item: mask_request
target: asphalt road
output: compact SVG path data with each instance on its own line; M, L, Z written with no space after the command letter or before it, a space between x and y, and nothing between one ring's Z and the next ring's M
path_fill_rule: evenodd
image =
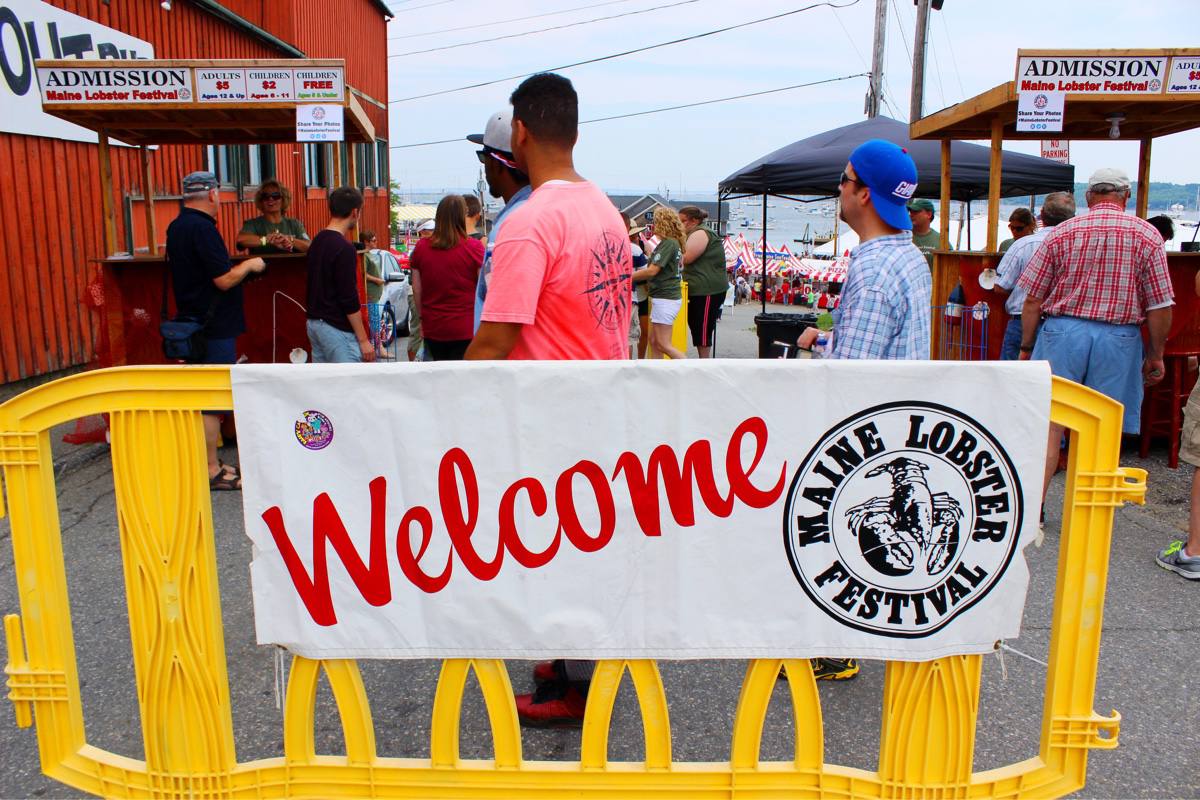
M1168 470L1161 449L1143 464L1130 452L1121 462L1151 470L1150 503L1118 511L1111 559L1095 709L1103 714L1116 708L1124 715L1118 750L1090 754L1087 787L1077 796L1104 798L1200 798L1200 587L1156 567L1152 555L1185 526L1190 469ZM72 447L56 444L60 512L89 743L136 759L143 756L132 669L110 464L105 446ZM239 494L215 493L213 507L238 760L272 757L282 753L281 713L275 707L272 654L254 645L248 570L250 543L243 533ZM671 714L674 760L727 760L735 708L745 661L692 661L661 664ZM1011 655L985 659L975 761L976 770L1017 762L1036 754L1045 667ZM429 716L438 672L437 661L362 662L381 755L427 757ZM868 663L855 681L821 685L827 761L869 769L876 767L883 671L881 663ZM1061 475L1052 486L1045 546L1027 551L1032 575L1021 636L1012 645L1042 661L1046 657L1057 556L1057 525L1063 490ZM40 774L35 731L18 729L8 711L0 723L0 798L82 796ZM644 752L635 696L627 677L613 719L610 758L639 761ZM756 305L735 307L721 323L717 344L719 356L754 357L757 345L751 322ZM790 702L782 683L775 693L762 746L763 758L786 761L792 754ZM580 739L579 730L527 730L523 732L524 757L531 759L577 759ZM463 757L491 756L486 714L479 693L469 685L463 723ZM317 752L340 753L340 729L327 687L322 684L316 728ZM7 518L0 521L0 613L18 612ZM517 692L530 688L529 665L510 661L510 673Z

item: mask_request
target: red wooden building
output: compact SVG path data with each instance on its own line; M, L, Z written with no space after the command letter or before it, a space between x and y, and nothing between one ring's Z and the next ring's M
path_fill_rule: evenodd
M347 82L375 129L376 143L358 145L352 160L345 144L247 145L164 145L152 153L151 170L159 243L177 207L180 177L197 169L217 172L224 188L219 223L231 249L243 219L259 214L252 201L259 182L274 176L293 191L292 215L301 219L311 234L327 223L327 188L352 181L342 166L355 163L354 182L366 195L362 227L385 231L388 223L388 167L386 25L391 13L380 0L76 0L31 0L0 8L0 36L21 46L4 50L0 84L0 210L9 227L0 244L0 384L95 362L102 347L98 259L105 254L98 149L93 136L41 114L33 60L41 58L344 58ZM141 203L145 189L136 148L111 147L118 249L136 253L148 247Z

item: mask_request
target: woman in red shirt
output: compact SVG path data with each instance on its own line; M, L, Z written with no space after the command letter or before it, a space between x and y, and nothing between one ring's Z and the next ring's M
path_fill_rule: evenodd
M466 209L462 194L445 196L437 206L432 237L417 242L410 259L413 298L419 308L423 335L427 352L433 361L461 360L473 336L473 308L478 275L484 259L484 247L481 241L469 238L466 232Z

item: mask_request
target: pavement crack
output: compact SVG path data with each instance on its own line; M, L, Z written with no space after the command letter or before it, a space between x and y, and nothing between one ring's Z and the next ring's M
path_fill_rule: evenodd
M63 535L88 518L102 500L110 495L115 495L115 489L109 489L94 497L88 507L82 511L74 521L60 530Z

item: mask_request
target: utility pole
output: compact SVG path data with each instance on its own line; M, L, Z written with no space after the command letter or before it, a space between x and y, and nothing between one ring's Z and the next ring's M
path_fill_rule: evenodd
M872 62L870 84L866 105L866 113L868 118L873 118L879 115L883 97L883 76L886 30L887 0L876 0L876 13Z
M913 51L913 70L910 111L910 122L915 122L923 117L923 96L927 41L927 26L930 8L930 0L917 0L915 35Z

